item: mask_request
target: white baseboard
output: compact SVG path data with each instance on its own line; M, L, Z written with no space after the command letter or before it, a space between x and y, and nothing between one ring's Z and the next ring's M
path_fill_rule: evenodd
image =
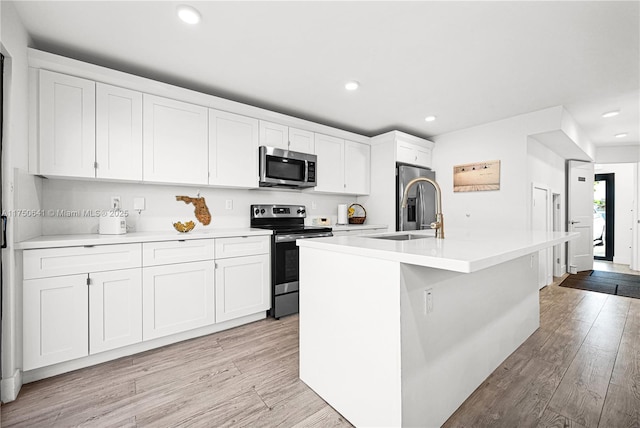
M18 368L11 377L2 379L0 386L0 398L3 403L7 403L15 400L16 399L21 388L23 383L22 380L22 372Z
M618 257L614 256L613 258L613 262L614 264L618 264L630 266L631 262L630 258L628 257Z

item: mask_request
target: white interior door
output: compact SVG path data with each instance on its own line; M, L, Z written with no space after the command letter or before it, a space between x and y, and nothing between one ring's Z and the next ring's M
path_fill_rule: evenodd
M543 186L538 186L534 184L532 187L532 219L531 228L535 231L551 231L550 212L550 193L549 189ZM539 250L539 266L538 283L539 289L552 282L551 267L550 261L551 253L551 249Z
M593 269L593 201L594 167L593 163L580 161L568 161L568 201L567 205L568 209L567 218L569 232L580 232L579 238L568 242L568 271L572 273Z

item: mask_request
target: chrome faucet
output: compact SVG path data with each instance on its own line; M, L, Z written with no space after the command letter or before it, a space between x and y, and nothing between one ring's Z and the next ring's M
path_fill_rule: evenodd
M436 238L444 239L444 223L442 211L441 192L440 186L434 180L424 177L418 177L413 179L407 183L402 200L402 207L403 209L407 207L408 196L410 188L415 184L419 182L428 182L434 186L436 194L436 221L431 223L431 228L436 230Z

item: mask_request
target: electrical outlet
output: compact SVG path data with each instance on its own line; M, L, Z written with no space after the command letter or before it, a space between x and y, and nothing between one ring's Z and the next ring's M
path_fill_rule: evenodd
M145 198L141 197L138 197L134 198L134 210L141 211L141 210L145 210Z
M228 198L225 202L225 209L228 210L232 210L233 208L233 200L229 199Z
M120 196L112 196L111 199L111 209L118 210L121 208L121 201Z
M433 312L433 290L434 289L430 288L424 290L424 314L426 315Z

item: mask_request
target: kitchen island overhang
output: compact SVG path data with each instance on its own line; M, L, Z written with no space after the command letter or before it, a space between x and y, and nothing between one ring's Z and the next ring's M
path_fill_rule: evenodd
M300 378L355 426L440 426L489 375L539 327L538 273L538 251L573 239L578 234L562 232L515 232L483 242L487 234L452 231L446 241L430 238L399 242L365 237L325 238L300 242Z

